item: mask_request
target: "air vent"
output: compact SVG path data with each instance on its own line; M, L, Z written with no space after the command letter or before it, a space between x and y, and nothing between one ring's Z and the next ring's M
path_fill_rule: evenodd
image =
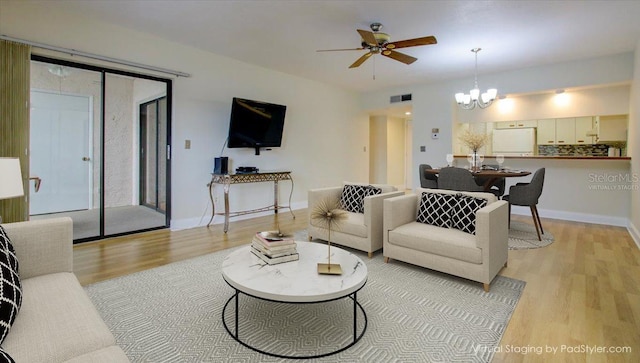
M402 95L390 96L390 103L394 103L410 101L412 100L412 95L410 94L406 94Z

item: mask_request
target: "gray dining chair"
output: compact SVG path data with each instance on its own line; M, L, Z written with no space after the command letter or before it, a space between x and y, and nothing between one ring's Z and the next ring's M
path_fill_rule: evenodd
M491 187L488 191L489 192L493 193L497 197L499 198L504 195L506 186L506 183L505 178L499 178ZM475 179L477 184L482 186L486 183L489 178L477 177Z
M438 176L435 174L429 174L425 173L425 170L432 169L431 165L427 164L419 164L419 174L421 187L423 188L438 189Z
M463 191L484 191L484 187L477 184L473 175L469 170L456 167L445 167L440 170L438 178L438 188L441 189Z
M541 241L541 234L544 234L537 208L537 205L543 188L545 172L545 168L539 168L534 174L530 182L528 183L518 183L510 187L508 195L504 195L502 199L509 202L509 222L510 224L511 205L524 206L529 206L539 240Z

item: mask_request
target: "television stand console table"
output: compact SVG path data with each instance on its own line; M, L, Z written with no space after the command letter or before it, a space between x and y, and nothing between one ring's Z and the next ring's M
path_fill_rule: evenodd
M228 232L229 218L247 214L273 210L276 215L279 209L289 209L291 215L295 218L291 208L291 199L294 186L290 171L272 171L270 172L247 173L225 174L212 174L212 181L208 184L212 210L212 214L207 226L208 228L212 222L215 215L224 215L224 232ZM258 182L274 182L274 200L273 204L265 207L242 211L230 212L229 203L229 192L231 184L252 183ZM279 205L278 192L278 182L283 180L289 180L291 183L291 188L288 205ZM220 212L216 213L213 194L213 190L216 185L222 185L224 192L224 212Z

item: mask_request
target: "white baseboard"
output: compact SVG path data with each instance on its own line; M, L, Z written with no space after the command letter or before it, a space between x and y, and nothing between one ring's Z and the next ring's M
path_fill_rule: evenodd
M627 228L627 229L629 232L637 247L640 249L640 233L637 227L631 222L629 222Z
M185 219L171 220L170 230L174 231L199 227L206 226L211 217L210 213L202 218L189 218ZM266 211L263 212L241 215L230 219L230 221L236 221L254 218L262 216L273 215L273 211ZM292 203L291 208L292 210L305 209L308 205L306 201ZM224 224L224 217L220 215L216 215L212 221L212 225ZM288 213L289 209L282 209L279 213Z
M585 223L609 225L615 226L628 227L630 219L622 217L615 217L604 215L558 211L554 210L538 209L539 214L541 218L547 218L572 221ZM530 216L531 214L529 207L512 206L512 214Z

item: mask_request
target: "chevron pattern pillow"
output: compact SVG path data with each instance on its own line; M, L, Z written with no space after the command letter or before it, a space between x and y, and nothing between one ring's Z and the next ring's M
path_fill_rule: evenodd
M455 202L455 195L451 194L444 194L423 192L421 198L420 206L418 211L417 222L423 223L445 228L451 228L451 210Z
M455 202L451 210L451 226L462 231L475 235L476 228L476 212L488 204L486 199L477 198L456 193Z
M22 299L22 295L21 284L18 272L18 261L13 247L4 229L0 225L0 343L2 343L7 335L17 315L21 305Z

